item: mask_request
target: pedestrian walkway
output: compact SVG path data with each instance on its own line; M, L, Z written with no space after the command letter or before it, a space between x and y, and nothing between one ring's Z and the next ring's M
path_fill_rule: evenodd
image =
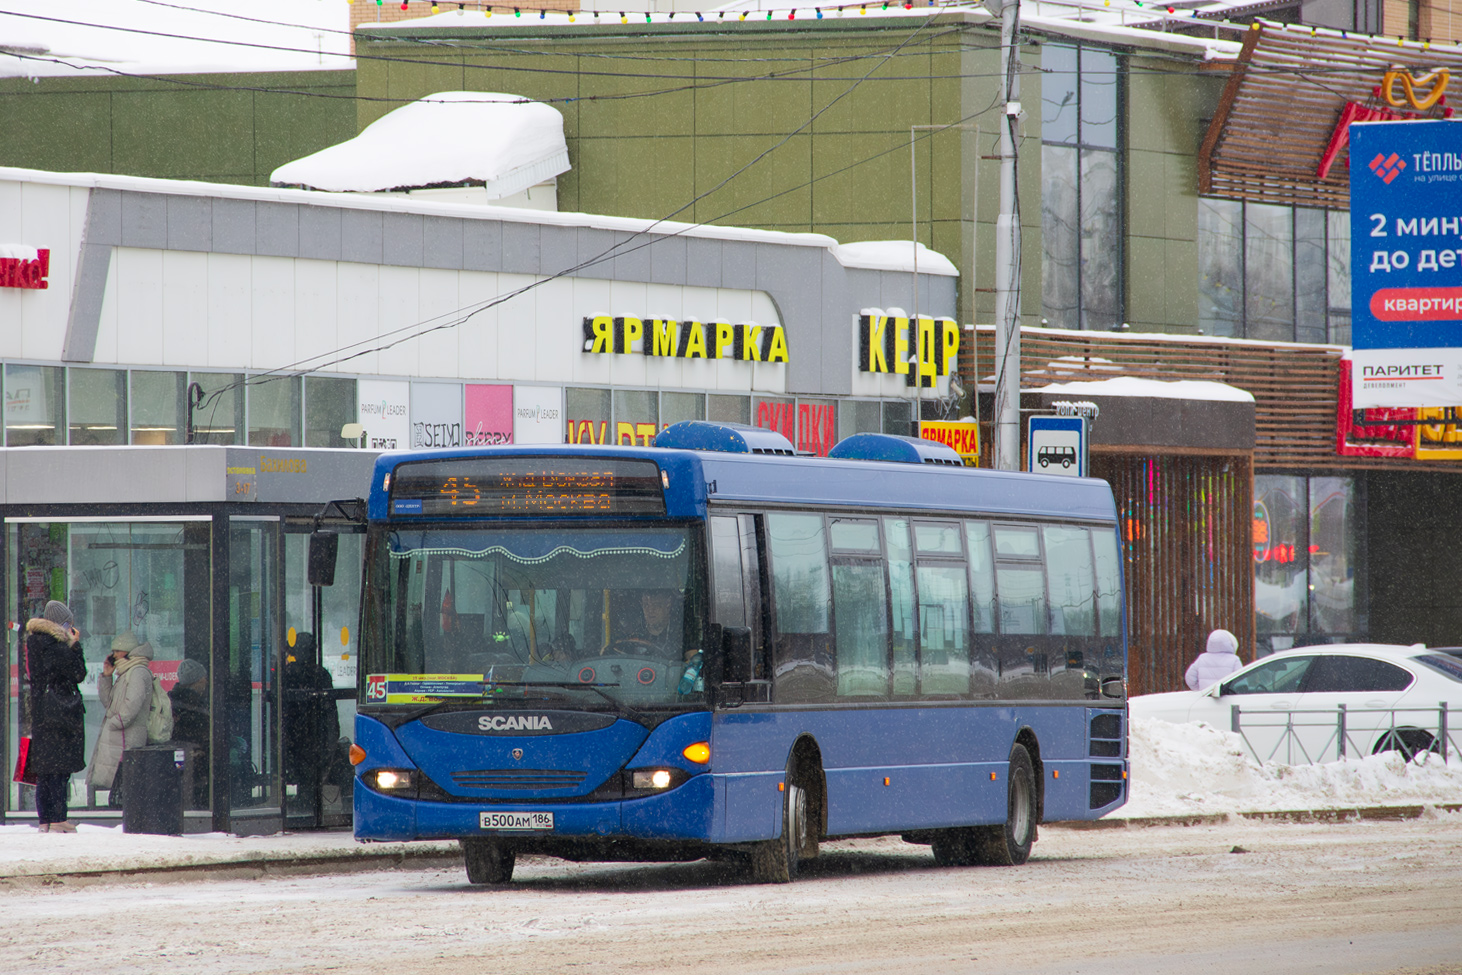
M243 837L220 833L204 833L173 836L127 833L120 827L82 824L75 833L42 833L30 824L0 825L0 885L111 880L198 879L200 875L237 877L388 869L460 862L461 852L455 840L402 843L358 843L349 831L305 832Z

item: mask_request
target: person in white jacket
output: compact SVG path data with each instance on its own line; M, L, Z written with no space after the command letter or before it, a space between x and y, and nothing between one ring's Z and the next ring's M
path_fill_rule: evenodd
M106 710L87 776L87 784L93 789L112 789L125 750L146 746L148 742L147 728L153 693L153 675L150 669L152 650L150 644L140 643L132 632L123 632L115 637L98 682L99 701ZM117 804L115 795L111 804Z
M1235 636L1227 629L1216 629L1209 634L1205 651L1198 656L1186 671L1185 680L1189 689L1200 691L1223 679L1241 667L1242 663L1237 654L1238 642Z

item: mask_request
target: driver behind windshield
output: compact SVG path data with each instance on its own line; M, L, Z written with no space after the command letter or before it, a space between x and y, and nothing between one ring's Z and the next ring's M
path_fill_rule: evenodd
M616 653L655 656L673 660L680 658L683 641L683 627L677 594L668 588L643 591L639 601L640 619L634 622L627 633L609 648Z

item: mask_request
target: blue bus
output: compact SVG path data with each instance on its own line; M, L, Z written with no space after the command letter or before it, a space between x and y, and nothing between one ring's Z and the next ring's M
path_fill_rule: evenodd
M386 454L376 463L368 501L353 826L360 840L459 839L471 884L509 882L517 853L581 860L743 859L759 882L788 882L826 839L892 834L929 846L940 865L1024 863L1043 821L1095 819L1125 802L1127 775L1125 614L1115 506L1107 483L1098 480L967 469L943 444L867 433L845 439L828 458L800 457L778 433L693 420L664 429L653 447L542 445Z

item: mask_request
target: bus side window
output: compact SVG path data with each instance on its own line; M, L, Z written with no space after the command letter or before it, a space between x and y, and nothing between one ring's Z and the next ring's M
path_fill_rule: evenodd
M1047 582L1050 602L1052 693L1061 699L1081 699L1087 697L1087 670L1093 674L1089 696L1097 696L1096 614L1094 569L1089 530L1083 527L1047 525L1042 528Z
M916 614L911 541L908 521L900 518L885 519L885 534L891 598L893 684L893 695L905 697L915 694L918 686Z
M1092 532L1095 563L1098 614L1102 652L1101 671L1103 677L1124 676L1124 657L1122 651L1123 613L1121 561L1116 533L1109 528Z
M1044 698L1048 696L1048 618L1044 570L1041 563L1038 531L1032 526L994 525L999 631L997 649L1003 697L1022 699Z
M777 702L830 701L835 693L835 664L832 653L829 564L824 520L821 514L769 513L766 519L772 574L775 632L773 677Z
M992 637L995 632L995 582L989 524L981 521L967 521L965 525L966 545L968 553L973 623L971 655L972 694L977 698L995 697L998 674Z
M733 516L719 516L710 518L715 621L724 626L747 626L746 609L740 533L737 518Z

